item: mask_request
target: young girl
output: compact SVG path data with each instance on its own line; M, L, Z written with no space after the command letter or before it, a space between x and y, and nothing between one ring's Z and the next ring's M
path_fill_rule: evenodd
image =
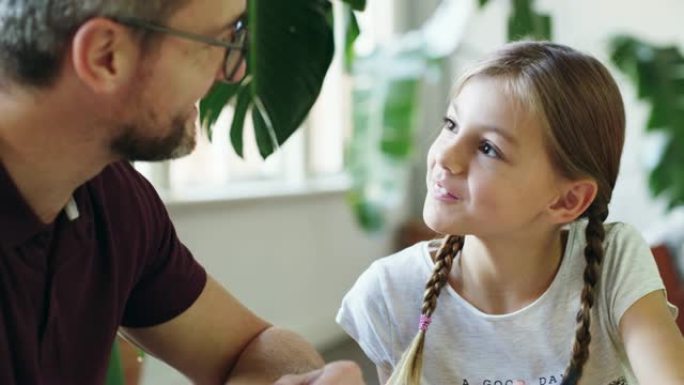
M616 384L684 384L684 340L674 322L676 309L668 307L662 282L649 247L633 228L623 223L604 224L617 175L624 138L624 109L619 90L606 68L592 57L553 43L523 42L507 45L459 81L440 132L428 155L424 220L431 229L446 236L437 250L431 242L422 242L372 264L344 298L337 320L377 366L381 384L479 385Z

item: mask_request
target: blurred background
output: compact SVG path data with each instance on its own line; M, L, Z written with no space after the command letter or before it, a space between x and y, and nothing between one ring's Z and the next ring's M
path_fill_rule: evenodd
M664 172L676 189L684 187L684 147L681 141L682 125L663 131L653 130L652 104L641 96L660 87L641 84L614 59L617 36L628 36L651 45L644 48L633 41L622 49L623 56L632 53L642 64L660 53L647 47L684 47L683 0L540 0L534 1L506 0L369 0L364 11L356 13L360 29L352 71L346 70L341 50L337 50L320 97L300 130L264 162L259 155L250 130L245 130L244 159L235 154L227 138L233 111L228 105L214 127L211 144L203 133L196 152L184 159L158 164L135 164L155 185L164 198L179 235L205 268L251 309L274 324L299 332L331 359L351 358L362 362L363 357L333 320L341 299L358 275L374 260L387 255L423 234L420 226L424 186L425 151L438 132L454 80L463 69L508 40L510 16L531 4L543 30L547 15L552 39L596 56L610 68L620 86L626 106L627 136L620 175L614 192L609 221L625 221L639 228L653 245L666 243L672 252L672 272L681 277L681 240L684 236L684 216L674 200L662 195L655 199L648 183L665 190L658 178L649 176L670 151L671 160ZM188 380L151 357L144 357L140 384L185 384ZM684 109L684 65L673 59L669 70L679 95L668 93L672 110ZM345 33L343 16L335 23L337 37ZM376 379L371 366L366 379L372 384ZM669 144L680 133L680 148ZM336 13L343 7L333 0ZM670 170L681 167L678 177ZM397 104L387 108L388 100ZM623 66L630 68L624 56ZM683 122L684 114L675 115Z

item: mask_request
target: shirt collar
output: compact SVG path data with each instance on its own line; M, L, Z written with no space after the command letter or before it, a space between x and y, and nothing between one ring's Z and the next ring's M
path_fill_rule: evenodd
M37 234L47 229L49 225L43 223L32 210L20 192L9 174L2 163L0 161L0 245L11 248L21 245Z

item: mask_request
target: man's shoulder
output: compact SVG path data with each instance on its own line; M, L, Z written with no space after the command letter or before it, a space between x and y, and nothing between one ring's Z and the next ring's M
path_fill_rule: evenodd
M156 191L149 181L136 170L129 162L121 161L110 164L97 175L82 186L75 194L76 202L91 202L89 206L94 216L104 218L112 225L119 225L129 226L133 223L148 225L156 224L158 219L166 217L164 205Z
M100 173L86 183L87 188L98 195L106 196L109 199L141 200L145 201L158 199L158 195L152 184L127 161L120 161L109 164Z
M123 185L132 184L138 184L146 179L127 161L117 161L108 165L98 174L87 183L119 184Z

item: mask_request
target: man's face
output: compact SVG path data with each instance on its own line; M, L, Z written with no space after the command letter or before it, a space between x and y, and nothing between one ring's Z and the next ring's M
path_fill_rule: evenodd
M215 80L221 76L221 68L225 52L224 48L172 36L160 36L160 41L152 52L143 52L142 64L139 68L134 85L130 89L129 96L124 103L123 119L117 125L114 136L110 143L110 149L118 157L130 160L160 160L181 157L194 150L198 111L196 103L209 89ZM232 25L246 10L245 0L191 0L163 24L173 28L207 36L228 42L233 34ZM233 80L239 80L244 74L244 63Z

